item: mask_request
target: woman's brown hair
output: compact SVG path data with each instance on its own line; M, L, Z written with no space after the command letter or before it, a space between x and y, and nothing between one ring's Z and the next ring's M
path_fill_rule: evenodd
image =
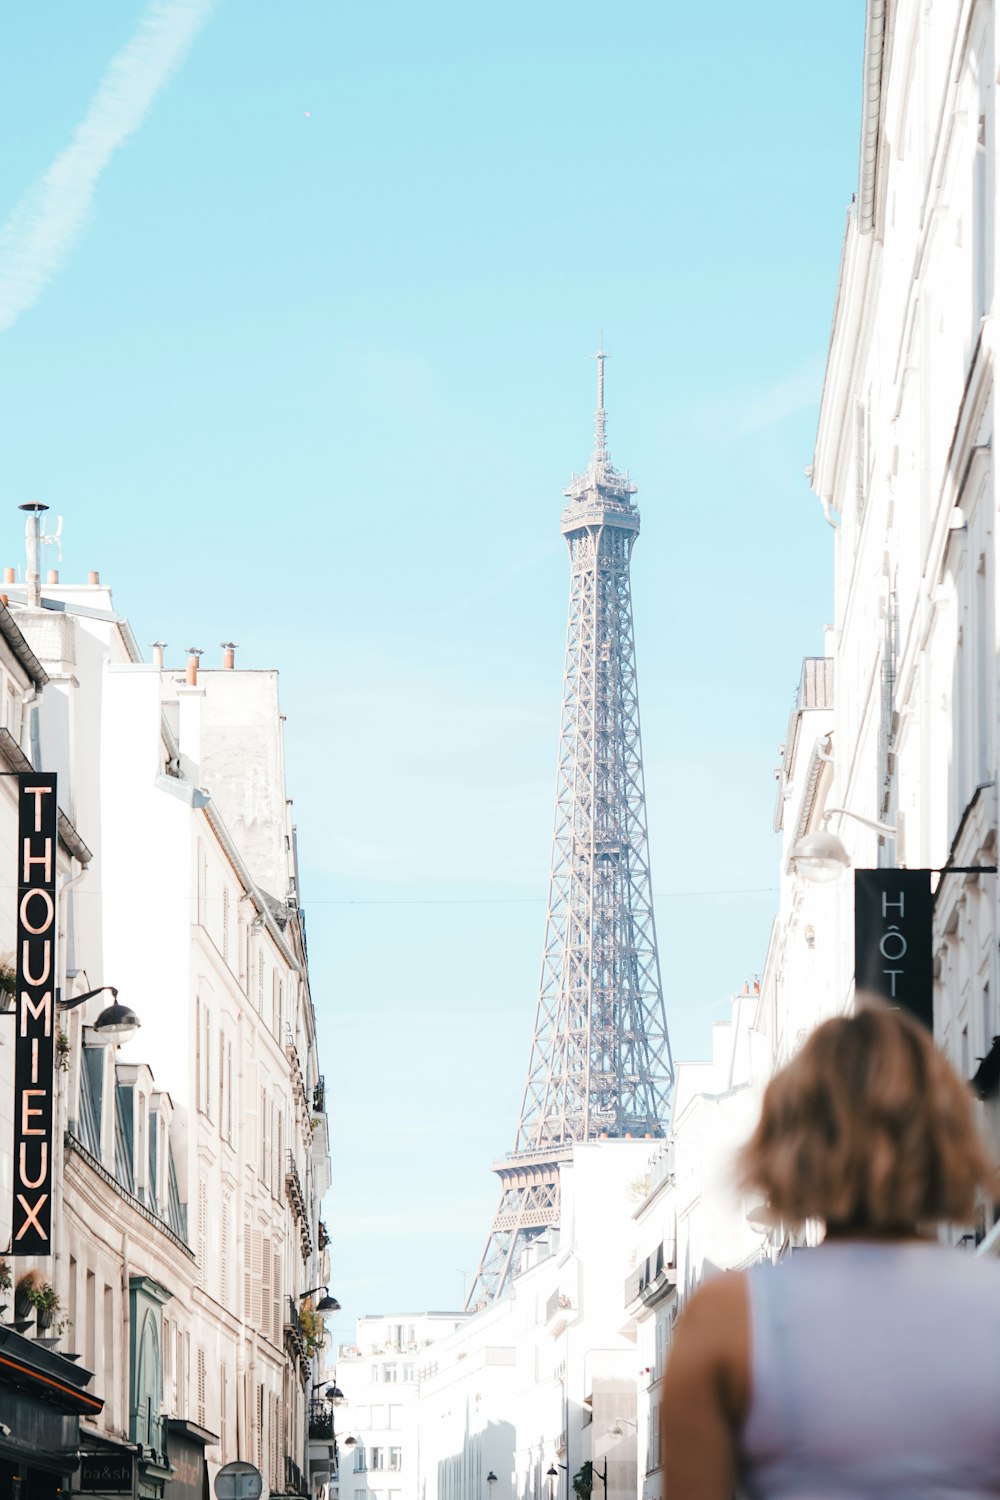
M738 1174L743 1187L762 1190L772 1213L792 1224L811 1218L825 1220L828 1230L883 1234L905 1233L932 1222L971 1223L978 1189L983 1187L991 1198L1000 1197L1000 1179L977 1131L971 1094L921 1025L901 1011L873 1003L851 1017L832 1019L818 1026L792 1061L768 1083L757 1128L738 1158Z

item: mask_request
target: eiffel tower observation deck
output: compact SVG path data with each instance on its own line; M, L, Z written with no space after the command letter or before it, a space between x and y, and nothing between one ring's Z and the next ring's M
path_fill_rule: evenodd
M570 591L550 884L537 1013L514 1152L493 1166L501 1181L501 1199L467 1304L472 1310L503 1295L529 1241L559 1220L559 1173L575 1142L607 1138L664 1135L673 1074L653 914L631 600L630 559L640 522L630 475L615 470L607 451L603 343L597 354L598 386L594 450L586 472L571 479L560 524L570 555Z

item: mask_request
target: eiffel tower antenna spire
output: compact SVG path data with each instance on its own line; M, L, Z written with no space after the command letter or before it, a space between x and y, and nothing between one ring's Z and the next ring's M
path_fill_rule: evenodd
M603 336L598 350L598 403L595 420L595 450L586 474L572 477L560 523L570 557L570 596L549 897L536 1018L514 1152L493 1166L501 1180L501 1201L466 1305L473 1310L503 1295L529 1241L560 1219L560 1165L570 1159L574 1143L602 1138L664 1135L673 1075L652 905L630 585L630 559L640 525L633 482L610 464L605 441Z
M603 330L600 331L599 350L593 357L597 363L597 407L595 413L595 435L594 462L606 460L606 414L604 404L605 370L604 371L605 360L609 357L603 349Z

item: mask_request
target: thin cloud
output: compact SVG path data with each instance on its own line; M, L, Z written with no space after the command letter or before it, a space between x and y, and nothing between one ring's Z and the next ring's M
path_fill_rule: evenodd
M818 404L822 383L824 360L815 357L788 377L758 392L748 394L741 406L734 428L734 436L741 437L775 426L800 411Z
M54 159L46 172L27 189L0 231L0 331L11 327L21 314L31 308L66 261L86 223L98 180L116 149L139 128L158 92L176 71L216 0L154 0L132 37L113 58L69 144Z

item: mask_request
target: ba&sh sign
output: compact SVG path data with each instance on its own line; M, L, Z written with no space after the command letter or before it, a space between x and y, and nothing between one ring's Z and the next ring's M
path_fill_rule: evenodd
M895 869L855 870L855 990L877 994L889 1003L906 1010L933 1030L933 984L932 939L933 900L930 884L930 869Z
M23 773L18 776L18 885L16 971L17 984L14 1083L13 1253L40 1256L51 1254L51 1198L55 1023L57 808L56 775Z

